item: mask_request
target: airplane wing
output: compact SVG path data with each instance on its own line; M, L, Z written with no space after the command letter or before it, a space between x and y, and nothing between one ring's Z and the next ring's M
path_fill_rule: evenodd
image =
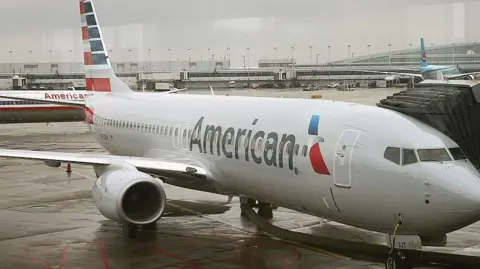
M207 178L207 171L203 168L197 165L193 165L179 161L177 162L153 158L120 156L84 153L70 153L62 152L40 151L0 149L0 157L26 159L40 161L47 163L53 163L58 162L58 166L62 163L67 163L85 165L95 165L99 166L120 163L127 163L136 167L139 171L154 175L177 179L183 179L191 181L200 180L205 181Z

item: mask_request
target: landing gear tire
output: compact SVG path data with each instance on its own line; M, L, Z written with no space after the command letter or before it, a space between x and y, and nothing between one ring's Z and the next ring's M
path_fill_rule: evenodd
M390 254L390 255L385 262L385 269L413 269L413 267L410 262L410 261L406 255L400 251L395 251L394 253Z
M259 202L258 207L258 215L263 218L268 219L272 219L273 217L272 207L271 205L267 203Z
M145 231L155 231L156 229L156 222L152 222L154 223L150 223L148 224L142 225L142 230Z
M123 226L123 230L124 236L125 236L131 239L136 239L138 234L138 229L139 227L135 225L128 224L124 224Z
M255 199L247 198L243 198L243 197L240 199L241 207L246 207L251 208L253 209L256 205L256 201ZM241 212L241 217L248 217L243 213L243 209Z

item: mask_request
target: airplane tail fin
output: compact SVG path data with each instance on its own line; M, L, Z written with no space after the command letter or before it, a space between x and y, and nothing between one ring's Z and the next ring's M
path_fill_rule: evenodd
M421 51L420 49L421 56L420 65L421 67L425 67L428 66L427 54L425 48L424 44L424 40L425 39L421 38Z
M103 37L98 20L98 18L93 4L93 0L80 0L80 7L82 36L84 51L84 61L86 85L86 91L105 92L131 92L132 90L121 80L116 76L112 68L110 60L108 56Z

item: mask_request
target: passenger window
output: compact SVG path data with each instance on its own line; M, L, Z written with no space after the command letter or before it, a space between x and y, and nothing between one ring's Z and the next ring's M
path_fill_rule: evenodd
M459 147L455 147L453 148L449 148L449 150L451 154L455 161L456 160L466 160L467 158L463 151Z
M173 127L169 127L169 135L172 136L173 134Z
M162 135L164 135L164 126L161 126L160 133Z
M417 151L421 162L425 162L432 161L436 162L451 161L451 159L447 152L445 148L441 148L439 149L418 149Z
M187 130L184 129L183 134L183 138L186 138L187 134Z
M410 164L415 163L418 161L416 155L415 156L415 151L412 149L402 149L402 165L406 165Z
M192 130L190 130L189 129L188 134L189 139L191 139L192 135Z
M384 154L384 158L399 165L400 165L400 148L391 147L387 147Z
M302 154L304 157L308 154L307 153L308 148L305 144L303 147Z

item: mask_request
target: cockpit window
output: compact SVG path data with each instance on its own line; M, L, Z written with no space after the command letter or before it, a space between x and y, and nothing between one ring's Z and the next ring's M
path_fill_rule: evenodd
M455 161L456 160L466 160L467 158L462 150L458 147L453 147L455 148L449 148L449 150L451 154Z
M418 149L417 151L421 162L436 162L451 161L451 159L449 155L448 154L447 150L442 148L443 149Z
M414 150L412 149L402 149L402 165L406 165L418 162L417 157Z
M384 158L385 158L388 160L400 165L400 148L391 147L387 147L384 154Z

